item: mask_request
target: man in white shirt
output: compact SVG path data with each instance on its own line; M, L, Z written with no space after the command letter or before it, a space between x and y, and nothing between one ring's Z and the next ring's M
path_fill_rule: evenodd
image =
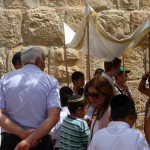
M1 150L24 150L24 149L28 150L34 146L34 150L44 149L45 150L49 149L53 149L49 138L48 133L54 126L58 122L60 113L60 103L58 85L58 81L51 76L43 72L45 67L45 55L43 51L40 47L36 46L30 46L23 49L21 54L21 58L23 66L22 68L12 71L2 76L0 83L0 125L2 128L2 135ZM39 143L38 141L42 141Z
M101 129L95 133L90 144L88 148L88 150L150 150L150 148L145 138L141 132L137 129L130 128L134 125L134 124L136 120L137 116L134 104L134 101L132 100L128 97L126 95L120 94L121 95L114 96L111 102L111 116L112 120L108 125L106 128ZM147 127L147 131L145 134L149 141L149 130ZM146 120L149 122L150 121L150 117Z
M112 77L115 77L120 71L121 60L119 58L115 57L115 58L107 60L104 61L104 73L103 71L101 77L103 77L107 79L112 86L113 86L115 92L114 82L114 78Z

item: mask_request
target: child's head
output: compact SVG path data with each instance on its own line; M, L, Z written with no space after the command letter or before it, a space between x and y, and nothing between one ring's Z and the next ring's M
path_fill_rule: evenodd
M115 57L112 61L106 61L104 62L104 66L105 72L112 72L113 76L115 76L119 73L120 69L121 61L119 58Z
M71 115L73 114L77 117L79 118L83 118L85 116L87 109L87 101L84 99L85 98L79 95L75 95L71 96L68 100L68 108Z
M67 106L68 100L73 94L73 93L72 89L66 86L65 86L61 88L59 92L60 94L60 98L62 107Z
M117 95L112 98L111 103L111 117L113 121L123 121L128 119L130 126L134 126L132 125L134 124L137 117L136 111L135 108L134 101L132 100L127 96L123 94L119 94L121 95Z
M101 68L97 68L95 71L94 75L93 73L94 78L98 78L102 76L101 75L104 70Z
M113 96L114 96L114 93L112 85L108 82L108 80L102 77L98 78L94 78L90 80L87 84L85 88L85 96L86 98L95 109L96 110L97 110L98 117L97 119L101 118L102 117L104 113L107 109Z
M71 77L72 81L73 84L80 87L84 85L85 81L85 78L83 73L79 71L75 71L72 75Z
M18 69L22 67L21 56L21 52L16 52L18 53L15 53L12 59L12 63L15 69Z
M128 73L130 73L130 70L126 69L122 66L120 66L120 71L116 77L115 75L115 80L119 83L125 83L126 82L128 77Z

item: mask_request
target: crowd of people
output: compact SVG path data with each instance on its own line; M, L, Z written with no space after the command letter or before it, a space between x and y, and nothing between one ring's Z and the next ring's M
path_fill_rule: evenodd
M96 69L91 80L85 82L84 74L80 71L73 72L71 76L73 87L64 86L60 88L57 79L44 72L45 64L45 55L43 49L37 46L29 46L24 48L13 56L12 63L15 69L14 70L3 75L0 80L0 125L2 129L1 134L1 150L87 150L150 150L150 110L150 101L148 100L145 107L145 116L144 127L145 137L138 129L132 128L137 118L137 115L131 90L126 83L130 70L124 68L121 64L121 59L116 57L110 60L104 60L104 69L100 68ZM138 88L140 92L148 96L150 95L149 89L146 85L146 81L149 81L150 72L146 72L142 77Z

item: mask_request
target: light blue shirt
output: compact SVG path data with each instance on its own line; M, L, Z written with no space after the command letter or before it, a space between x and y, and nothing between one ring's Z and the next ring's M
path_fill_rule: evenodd
M60 107L60 100L59 95L58 82L56 79L40 70L40 68L34 65L30 64L24 66L20 69L15 70L8 73L3 76L2 77L0 83L1 81L0 92L0 108L5 109L7 115L14 121L25 129L36 128L46 119L47 115L47 111L49 108L56 107Z

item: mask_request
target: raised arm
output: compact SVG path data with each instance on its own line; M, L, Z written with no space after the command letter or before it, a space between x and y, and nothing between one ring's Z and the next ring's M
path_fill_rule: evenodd
M150 112L149 111L145 119L145 136L148 144L149 144L150 147ZM150 111L150 110L149 110Z
M150 72L146 72L142 77L138 87L138 90L142 93L148 96L150 95L150 89L148 88L146 88L145 83L146 85L146 81L150 76Z

